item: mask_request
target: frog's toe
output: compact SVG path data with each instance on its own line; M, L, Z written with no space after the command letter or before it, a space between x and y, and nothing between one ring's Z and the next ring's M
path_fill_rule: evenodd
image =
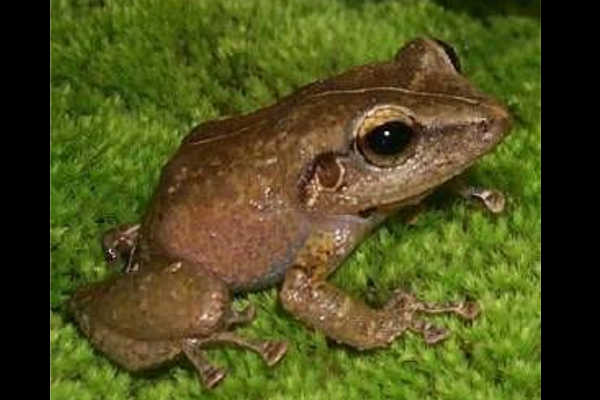
M423 336L426 343L430 345L436 344L444 340L450 336L450 332L443 328L435 327L431 329L423 332Z
M287 350L287 342L283 341L266 340L246 338L229 331L216 333L207 338L195 340L196 339L191 339L196 349L211 344L232 344L255 352L260 355L269 366L275 365L285 354ZM188 357L191 356L187 353Z
M473 192L472 196L480 199L489 211L493 213L499 213L503 211L505 206L505 197L502 192L494 189L480 189Z
M460 316L468 320L473 320L479 315L480 311L478 304L474 302L463 302L458 305L455 312Z
M182 350L187 357L193 364L203 385L209 389L215 387L226 375L226 370L212 365L205 357L201 348L204 344L202 340L192 339L185 339L182 344Z
M432 345L436 344L444 340L450 336L450 332L444 328L438 327L430 323L419 320L412 320L409 328L413 331L421 334L427 344Z
M418 303L415 296L400 289L396 289L383 308L387 311L402 312L407 311L413 305Z
M261 355L269 367L278 363L283 357L286 354L288 345L286 341L264 341L264 347Z
M463 177L459 177L454 179L448 183L446 187L456 194L466 199L478 199L491 213L499 213L503 211L506 203L504 194L498 190L491 188L486 188L474 186L467 183Z
M204 385L209 389L214 388L217 384L223 380L227 373L225 369L213 366L209 366L211 367L204 371L202 375L201 374L201 379Z

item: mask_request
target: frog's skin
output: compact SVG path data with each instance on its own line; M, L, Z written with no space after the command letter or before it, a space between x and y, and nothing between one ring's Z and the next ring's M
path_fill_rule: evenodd
M429 344L445 339L447 331L418 319L417 314L453 312L469 320L478 314L475 303L436 305L421 302L408 293L396 292L384 307L376 310L331 285L326 279L378 224L402 207L417 204L436 188L458 175L503 140L511 121L504 107L475 88L460 74L457 56L449 46L436 40L416 39L403 47L392 61L358 67L336 77L308 85L274 105L244 116L203 123L189 134L164 169L158 186L141 225L126 225L109 232L103 241L108 260L125 257L128 273L76 292L70 304L78 323L97 348L126 369L137 370L153 367L184 353L195 365L204 384L211 388L225 376L224 371L206 362L202 348L211 343L232 343L258 352L270 366L285 354L286 342L243 339L231 332L232 325L253 320L253 307L241 312L231 310L231 294L271 287L282 282L279 297L284 308L301 321L340 342L362 350L384 347L408 329L421 334ZM492 211L501 211L503 197L495 190L458 190L465 196L481 197ZM394 138L406 135L408 142L384 140L390 132Z

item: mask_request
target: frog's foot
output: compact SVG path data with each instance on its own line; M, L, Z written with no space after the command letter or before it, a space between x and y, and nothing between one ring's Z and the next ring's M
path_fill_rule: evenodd
M201 340L193 339L184 339L182 346L182 350L187 357L194 365L203 384L210 389L217 385L226 375L226 370L212 365L204 356L202 348L203 343Z
M215 334L208 338L202 340L206 344L220 343L223 344L231 344L248 349L257 353L262 357L268 366L272 366L282 359L287 350L287 342L283 341L276 341L253 339L245 338L231 332L221 332Z
M478 187L470 185L467 183L464 177L460 176L447 183L445 187L453 193L462 197L468 200L473 199L478 199L491 213L499 213L503 211L505 206L505 196L499 191L495 189Z
M409 329L416 333L420 333L423 337L426 343L430 345L436 344L444 340L450 336L450 333L447 329L438 327L428 322L420 320L411 320L410 322Z
M227 319L226 324L227 326L231 326L249 323L255 319L256 315L256 309L254 305L250 304L241 311L237 311L231 308L230 314Z
M431 314L448 313L454 313L463 318L467 320L473 320L478 316L480 311L477 303L465 301L461 302L451 303L444 305L439 305L432 303L421 303L421 307L418 311L425 313Z
M106 263L112 264L116 262L120 257L128 262L125 269L126 272L130 272L136 269L132 265L132 257L135 251L140 224L123 224L108 231L103 235L102 246Z
M262 357L268 366L272 366L282 359L287 350L287 343L282 341L273 341L252 339L244 338L231 332L218 332L208 337L202 338L194 338L184 339L182 345L182 351L194 365L203 384L208 388L212 388L226 376L226 370L214 366L207 361L203 353L203 348L214 345L231 344L248 349L257 353Z
M273 366L279 362L287 352L287 342L283 341L265 341L259 345L260 349L260 354L266 362L268 366Z
M416 225L419 219L424 212L425 210L425 205L422 203L418 203L418 204L414 206L407 211L406 220L407 224L412 226Z
M493 213L499 213L504 210L505 202L505 198L503 194L499 191L495 189L482 188L476 187L469 187L464 189L465 193L464 197L471 198L476 198L480 200L485 205L487 209Z

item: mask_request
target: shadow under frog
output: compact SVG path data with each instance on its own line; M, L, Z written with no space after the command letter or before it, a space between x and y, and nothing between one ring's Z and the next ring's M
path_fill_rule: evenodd
M141 224L119 226L106 234L103 241L107 261L126 260L126 273L77 291L69 303L79 327L97 348L122 367L132 371L149 369L184 355L193 363L203 384L210 388L223 379L226 371L208 362L203 353L208 345L233 344L257 352L269 366L278 362L286 352L287 342L244 338L233 332L234 326L252 321L256 313L252 305L240 312L231 309L232 295L281 284L279 295L283 308L310 327L320 330L333 340L361 350L385 347L407 330L421 334L430 345L448 337L448 332L421 319L422 314L453 313L470 320L479 313L474 303L465 302L441 305L421 302L411 294L396 291L382 308L373 308L328 283L327 278L374 228L402 207L417 204L439 186L457 176L503 140L511 122L503 106L475 88L460 73L457 56L449 45L435 40L417 38L403 47L392 61L361 66L333 78L308 85L274 105L244 116L203 123L189 134L163 170L158 186ZM498 191L461 186L456 191L463 196L480 198L494 212L502 211L503 197Z

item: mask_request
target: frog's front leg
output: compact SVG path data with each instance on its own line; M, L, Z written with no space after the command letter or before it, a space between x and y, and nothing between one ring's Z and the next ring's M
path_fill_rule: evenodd
M325 236L318 239L318 244L312 243L298 257L294 265L287 271L280 294L280 298L285 309L310 326L321 331L338 342L346 344L361 350L388 346L396 337L408 330L422 334L427 343L434 344L448 337L446 329L438 328L417 318L417 314L455 313L466 319L474 319L477 314L477 307L471 303L462 303L442 305L421 302L412 296L401 292L396 292L382 309L371 308L363 302L348 295L325 280L331 269L328 262L336 254L333 239Z
M476 199L482 202L482 203L487 209L493 213L499 213L503 211L505 206L505 196L499 190L491 188L485 188L469 185L463 177L457 177L450 181L446 186L450 191L466 199Z

